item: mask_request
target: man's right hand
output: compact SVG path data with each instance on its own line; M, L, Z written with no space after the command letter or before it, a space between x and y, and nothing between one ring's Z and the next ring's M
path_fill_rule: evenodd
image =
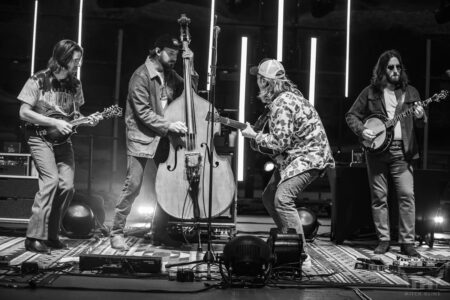
M59 132L64 135L68 135L68 134L72 133L72 125L66 121L58 119L55 119L54 124L54 125Z
M363 130L362 135L363 139L368 141L372 141L376 136L374 132L371 129L367 129L367 128Z
M176 122L170 123L168 130L171 132L184 134L185 133L187 132L187 128L184 122L178 121Z

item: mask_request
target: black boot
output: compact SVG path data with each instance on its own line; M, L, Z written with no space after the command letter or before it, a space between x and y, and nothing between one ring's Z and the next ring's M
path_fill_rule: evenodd
M413 257L421 257L421 255L415 250L414 245L415 244L402 244L401 247L401 254Z
M389 251L390 247L390 241L380 241L377 247L375 248L374 253L377 254L384 254Z

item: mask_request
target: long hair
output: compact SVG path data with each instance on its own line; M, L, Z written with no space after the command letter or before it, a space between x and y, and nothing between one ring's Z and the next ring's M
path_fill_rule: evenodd
M385 52L380 55L376 64L373 69L371 81L371 84L377 94L378 92L380 95L387 84L387 73L386 71L389 60L393 57L397 58L401 66L400 79L397 85L397 88L401 88L404 92L409 82L405 67L402 60L400 53L396 50L392 49Z
M73 53L76 51L83 53L83 48L75 42L71 40L66 39L60 41L54 46L52 56L49 60L47 66L52 72L57 73L63 68L68 68L68 64L69 64L73 57Z
M262 76L258 76L262 84L260 90L258 97L264 103L270 103L282 93L285 92L291 92L300 96L303 97L303 94L298 90L297 85L290 80L286 77L278 79L270 79Z

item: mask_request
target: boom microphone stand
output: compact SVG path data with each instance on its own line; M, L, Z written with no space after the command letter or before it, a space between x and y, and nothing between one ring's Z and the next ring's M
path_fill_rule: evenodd
M209 155L210 169L209 192L209 200L208 198L209 205L208 209L207 232L207 250L204 255L202 260L171 264L165 264L166 269L168 268L193 264L206 263L207 265L207 279L211 279L210 269L210 265L214 263L216 260L211 248L211 240L212 218L213 177L213 171L214 169L212 160L215 149L214 142L214 123L211 119L210 124L210 143L208 157ZM215 99L215 81L216 75L217 53L217 41L218 35L220 31L220 27L214 25L213 36L212 55L211 70L210 79L211 79L210 90L208 96L210 103L210 109L209 111L210 115L214 115Z

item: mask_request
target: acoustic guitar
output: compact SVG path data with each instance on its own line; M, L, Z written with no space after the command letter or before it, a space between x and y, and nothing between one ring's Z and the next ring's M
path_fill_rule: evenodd
M247 124L228 118L216 114L214 115L210 112L208 112L206 119L207 121L211 121L220 123L229 127L236 128L234 129L244 130L247 126ZM278 155L280 153L271 149L257 145L254 139L250 139L250 144L251 148L265 155L272 156ZM251 127L256 131L263 129L267 123L267 119L262 122L262 129L261 126L256 126L259 120L265 116L263 114L255 124L256 125Z
M45 116L57 119L65 120L72 125L72 132L68 134L62 134L57 128L53 127L43 126L28 124L26 126L27 131L32 131L33 134L41 137L51 144L56 145L62 144L66 142L72 135L76 133L76 128L80 126L90 126L94 125L92 117L96 117L100 120L108 119L114 117L122 116L122 109L118 105L114 105L104 109L103 112L96 112L88 116L84 116L74 120L70 120L70 116L68 116L58 112L53 112Z
M386 150L392 142L394 133L393 134L393 130L398 121L414 113L414 107L412 107L396 115L392 119L388 119L386 116L378 114L370 115L364 122L364 127L373 131L376 137L369 141L367 140L361 140L361 143L366 150L372 153L380 153ZM432 102L439 102L444 99L448 96L448 90L440 90L442 91L425 100L421 101L417 101L416 103L424 107L428 105Z

